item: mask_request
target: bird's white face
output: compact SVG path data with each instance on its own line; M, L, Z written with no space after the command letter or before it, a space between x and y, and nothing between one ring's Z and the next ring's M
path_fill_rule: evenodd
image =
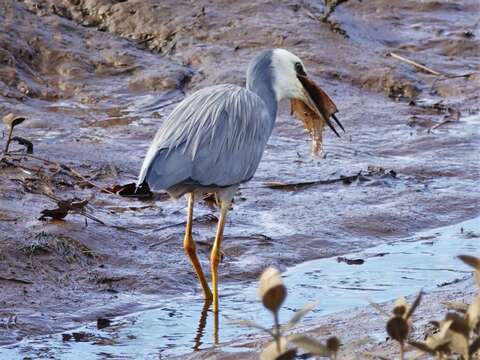
M272 64L274 75L274 88L278 101L287 98L303 99L303 87L297 76L299 74L306 75L302 61L295 55L284 49L273 49Z
M282 49L275 49L272 54L273 84L273 88L279 101L286 98L298 100L302 102L316 114L319 118L323 118L326 124L339 136L339 134L333 126L330 120L331 117L343 130L343 127L335 115L337 108L333 102L324 91L307 76L302 62L298 57L286 50Z

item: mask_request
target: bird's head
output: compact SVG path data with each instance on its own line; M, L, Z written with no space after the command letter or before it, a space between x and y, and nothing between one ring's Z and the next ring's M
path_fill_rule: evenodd
M272 51L271 66L273 73L273 86L278 101L287 98L292 100L292 110L305 124L308 130L312 133L312 119L318 117L320 123L327 124L334 132L338 137L339 135L332 123L331 118L344 130L343 127L335 115L338 110L333 102L329 97L313 80L308 77L303 63L300 58L288 51L283 49L276 49Z

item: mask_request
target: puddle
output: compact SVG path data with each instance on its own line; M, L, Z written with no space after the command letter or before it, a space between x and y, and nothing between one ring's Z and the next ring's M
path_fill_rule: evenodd
M304 321L312 320L320 316L368 305L369 301L384 302L402 295L410 295L422 289L428 291L457 280L469 277L471 271L457 259L456 255L464 253L480 256L480 217L457 224L418 233L414 236L389 244L385 244L343 256L347 259L363 259L363 263L359 265L350 265L333 257L309 261L288 269L283 275L290 294L281 313L281 320L286 321L295 310L308 302L320 300L319 306ZM80 341L62 341L61 333L27 339L14 345L0 348L1 359L16 359L20 356L48 355L52 358L70 359L102 357L156 359L161 355L177 355L213 346L215 342L213 313L205 310L199 296L189 295L166 300L158 300L157 306L153 309L114 319L112 326L101 330L96 330L96 324L91 324L72 331L79 333L83 332L88 335ZM219 345L253 333L249 330L232 325L223 317L251 319L266 325L271 323L270 316L257 301L256 286L226 285L221 287L221 304L222 314L220 318Z

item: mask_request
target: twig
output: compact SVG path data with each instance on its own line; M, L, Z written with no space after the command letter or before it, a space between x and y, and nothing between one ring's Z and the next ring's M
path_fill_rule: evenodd
M62 201L61 199L53 195L43 191L36 192L35 190L26 184L23 180L19 179L13 179L16 181L20 182L26 189L32 193L35 193L43 195L47 197L53 201L58 204ZM80 211L76 212L76 213L92 220L103 225L107 225L106 223L92 215L88 213L83 209Z
M358 179L362 176L361 172L355 175L349 176L342 176L338 178L323 180L318 180L305 182L293 183L268 182L266 182L258 188L265 188L285 190L299 190L299 189L313 186L317 185L321 185L330 184L338 182L350 183Z
M149 35L151 36L148 36L144 39L137 42L137 45L141 45L146 43L156 38L155 37L154 35Z
M79 214L96 222L103 225L106 225L106 223L99 219L95 217L94 216L87 213L83 210L84 211L79 212Z
M439 123L436 124L430 128L429 127L429 131L434 130L450 122L452 122L452 120L448 118L444 120Z
M441 78L435 78L435 79L432 83L432 84L430 88L430 93L432 93L433 89L437 83L438 82L447 80L451 79L460 78L468 78L473 75L480 74L480 72L470 72L472 73L468 73L459 75L445 76Z
M81 180L91 186L108 193L113 195L117 195L115 193L101 187L92 182L86 178L78 172L72 168L68 166L55 161L40 157L36 155L24 153L16 154L12 153L8 153L4 156L23 156L31 158L51 164L55 165L59 168L63 170L69 175Z
M278 311L274 312L274 325L275 329L274 334L274 339L276 343L277 349L277 351L280 355L281 351L281 347L280 338L281 338L280 327L278 316Z
M418 68L428 73L438 76L445 76L445 75L426 66L414 61L397 54L392 52L391 52L387 54L387 55L399 60L405 62Z
M33 282L21 279L13 278L11 278L0 276L0 280L12 282L14 282L22 284L33 284Z
M10 166L18 168L22 170L29 175L35 174L39 174L38 173L41 169L42 171L42 167L41 167L37 169L31 168L23 165L17 164L14 163L9 161L4 158L3 157L0 161Z
M319 15L318 19L323 22L327 22L329 17L333 13L337 6L338 6L349 1L350 0L325 0L325 3L326 7L324 12L321 17Z

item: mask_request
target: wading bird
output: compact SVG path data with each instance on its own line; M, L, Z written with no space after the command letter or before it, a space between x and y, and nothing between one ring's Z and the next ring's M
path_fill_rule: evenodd
M195 270L203 290L206 301L213 299L213 312L218 313L218 266L225 221L232 199L240 184L249 181L255 173L275 123L278 102L286 98L299 100L326 123L338 135L330 120L331 116L343 130L343 128L334 114L338 110L325 93L308 78L301 59L284 49L274 49L263 52L250 62L247 72L246 88L227 84L204 88L188 96L177 106L160 127L146 154L137 184L142 184L146 181L152 190L165 190L175 199L187 194L188 202L187 219L184 242L184 248ZM221 210L210 260L213 294L210 289L196 254L195 244L192 238L192 220L195 195L214 192Z

